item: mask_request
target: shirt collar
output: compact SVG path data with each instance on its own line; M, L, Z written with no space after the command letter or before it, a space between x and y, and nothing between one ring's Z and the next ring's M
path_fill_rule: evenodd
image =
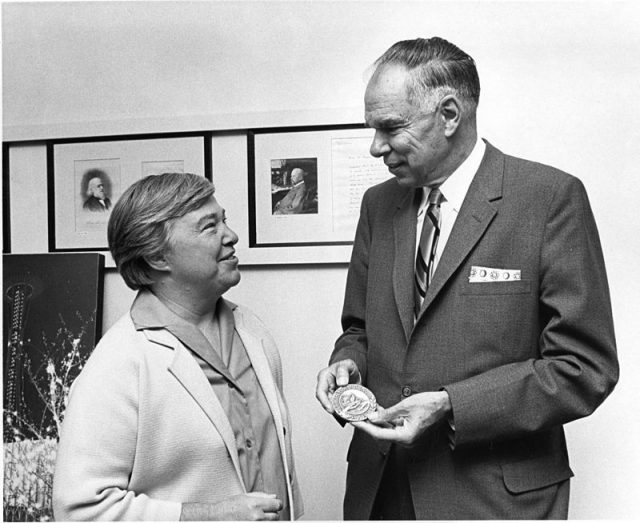
M131 307L130 314L136 330L164 328L170 326L183 325L192 325L173 312L168 308L148 289L141 289L137 295ZM216 313L218 317L223 316L226 321L229 317L229 313L235 309L235 305L221 298L216 305ZM232 322L234 316L231 314Z
M467 192L475 175L477 172L482 161L486 148L486 144L479 138L470 154L456 170L443 182L439 188L449 205L457 212L459 212Z
M147 329L165 329L175 336L178 340L210 365L214 369L232 383L238 385L229 372L227 365L223 359L223 355L229 355L235 326L233 310L235 306L221 298L217 302L215 311L220 333L220 340L208 340L196 326L183 319L169 309L147 288L139 292L131 308L130 314L135 327L139 331Z
M169 309L148 289L141 289L137 295L131 307L130 314L136 330L140 330L167 327L165 326L180 323L184 321Z

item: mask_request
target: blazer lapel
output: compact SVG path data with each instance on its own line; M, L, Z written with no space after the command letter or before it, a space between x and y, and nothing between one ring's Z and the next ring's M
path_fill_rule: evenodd
M450 278L456 271L482 236L498 211L498 206L495 202L502 198L502 185L504 169L504 155L487 142L487 150L480 166L470 186L442 255L427 291L420 314L420 318L437 296Z
M413 281L415 245L416 241L416 223L417 205L415 201L416 190L407 191L405 196L400 202L393 220L394 246L393 286L396 303L407 341L414 326L414 285Z
M184 346L169 332L164 330L145 330L144 332L149 341L173 348L175 353L174 358L168 370L181 384L205 413L221 436L228 450L240 482L244 486L233 429L222 406L207 379L192 356Z
M279 404L277 389L269 363L262 347L262 340L254 335L244 325L239 314L235 314L236 322L236 329L244 345L250 361L271 411L278 431L278 439L283 432L283 422ZM284 452L284 446L281 450Z
M278 391L269 362L263 348L263 340L252 333L245 325L241 314L235 307L234 314L236 322L236 329L244 345L273 417L282 458L290 504L291 515L295 509L290 474L290 466L287 460L287 450L284 435L284 425Z

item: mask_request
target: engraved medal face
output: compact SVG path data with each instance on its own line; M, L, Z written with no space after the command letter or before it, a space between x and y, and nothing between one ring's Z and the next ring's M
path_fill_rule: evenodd
M333 394L331 401L336 412L339 416L348 421L362 421L367 419L369 414L375 411L377 407L377 403L374 395L370 390L360 385L354 384L350 384L343 387L339 387Z

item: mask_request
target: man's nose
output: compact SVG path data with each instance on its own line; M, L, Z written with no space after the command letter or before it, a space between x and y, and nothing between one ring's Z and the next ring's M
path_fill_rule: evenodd
M374 157L378 158L390 151L390 148L383 132L379 130L375 130L375 134L370 147L370 154Z

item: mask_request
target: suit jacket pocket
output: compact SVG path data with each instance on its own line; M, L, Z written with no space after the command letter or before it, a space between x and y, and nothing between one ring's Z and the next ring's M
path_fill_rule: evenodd
M495 295L518 294L527 294L531 292L531 282L528 280L518 280L516 281L485 282L479 283L468 283L464 285L460 292L463 295Z
M567 462L559 456L553 455L547 455L524 461L502 463L503 477L505 485L508 491L512 493L520 493L545 487L563 481L572 477L573 473Z

